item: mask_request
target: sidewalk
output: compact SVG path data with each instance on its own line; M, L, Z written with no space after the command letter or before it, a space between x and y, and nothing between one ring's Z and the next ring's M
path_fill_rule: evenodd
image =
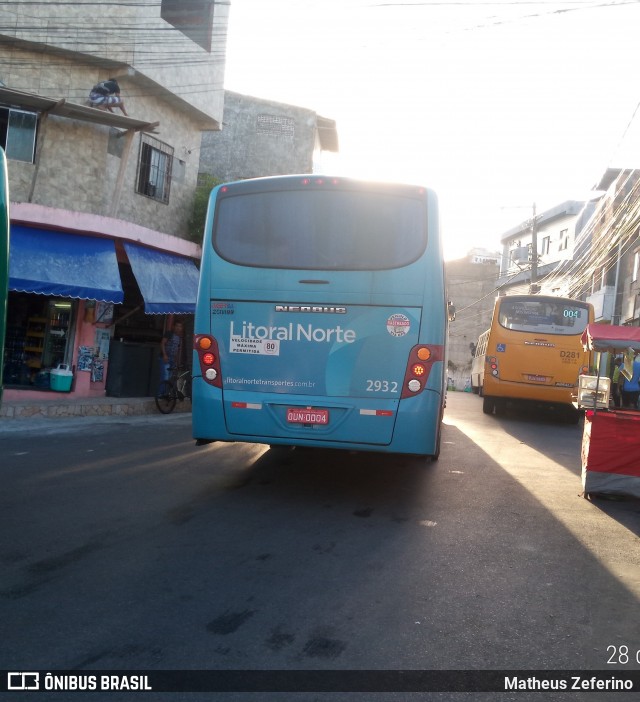
M49 419L91 417L106 417L110 416L123 417L160 414L157 408L153 397L133 398L100 397L92 398L69 398L57 395L50 400L3 400L0 409L0 423L8 425L35 419ZM183 413L191 411L191 401L186 399L177 403L173 413Z

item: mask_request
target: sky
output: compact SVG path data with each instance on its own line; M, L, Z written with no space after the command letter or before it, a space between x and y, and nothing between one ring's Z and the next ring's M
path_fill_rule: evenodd
M640 50L640 0L507 1L405 0L231 0L227 44L225 88L243 94L307 108L336 121L340 145L339 155L324 154L324 173L419 184L435 189L439 198L446 259L463 258L472 247L499 251L501 235L532 216L534 204L538 213L570 199L585 199L608 167L635 167L640 160Z

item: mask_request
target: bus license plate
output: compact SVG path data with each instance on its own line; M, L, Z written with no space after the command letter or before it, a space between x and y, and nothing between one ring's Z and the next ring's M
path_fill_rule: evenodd
M543 376L535 375L527 375L527 380L531 382L547 383L547 377Z
M326 425L329 423L329 411L325 409L291 408L287 408L287 422L299 424Z

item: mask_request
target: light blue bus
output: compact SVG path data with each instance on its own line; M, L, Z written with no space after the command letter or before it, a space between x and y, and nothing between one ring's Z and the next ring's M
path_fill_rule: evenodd
M432 190L416 186L371 183L349 179L298 175L254 179L220 185L211 192L205 232L195 320L192 399L193 435L199 444L218 440L426 455L438 458L445 389L445 349L447 333L447 306L437 200Z
M4 150L0 146L0 360L4 360L4 351L6 332L9 268L9 198L7 164ZM0 404L3 396L3 363L0 367Z

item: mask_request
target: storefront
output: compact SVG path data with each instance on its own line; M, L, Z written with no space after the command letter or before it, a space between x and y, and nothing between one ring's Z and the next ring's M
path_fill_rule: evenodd
M585 410L585 417L581 455L582 459L582 480L585 497L605 495L640 497L640 412L636 406L631 408L610 408L610 380L605 371L611 354L624 354L623 373L629 380L633 375L636 356L640 353L640 329L636 327L599 324L589 324L582 336L583 347L594 354L593 364L596 376L581 376L578 394L578 406Z
M74 300L56 297L46 297L10 291L8 301L7 333L5 347L4 384L11 387L34 388L49 387L49 377L50 369L69 362L69 356L73 346L73 335L74 327L70 322L77 317L77 305Z
M192 259L121 240L12 224L10 238L9 292L7 316L7 334L3 368L6 399L20 399L26 392L31 396L60 391L59 385L50 383L52 372L69 374L72 379L68 392L79 397L101 396L106 393L121 396L147 395L152 384L159 343L168 320L178 314L190 325L197 289L198 271ZM109 357L115 346L117 357L109 384Z

